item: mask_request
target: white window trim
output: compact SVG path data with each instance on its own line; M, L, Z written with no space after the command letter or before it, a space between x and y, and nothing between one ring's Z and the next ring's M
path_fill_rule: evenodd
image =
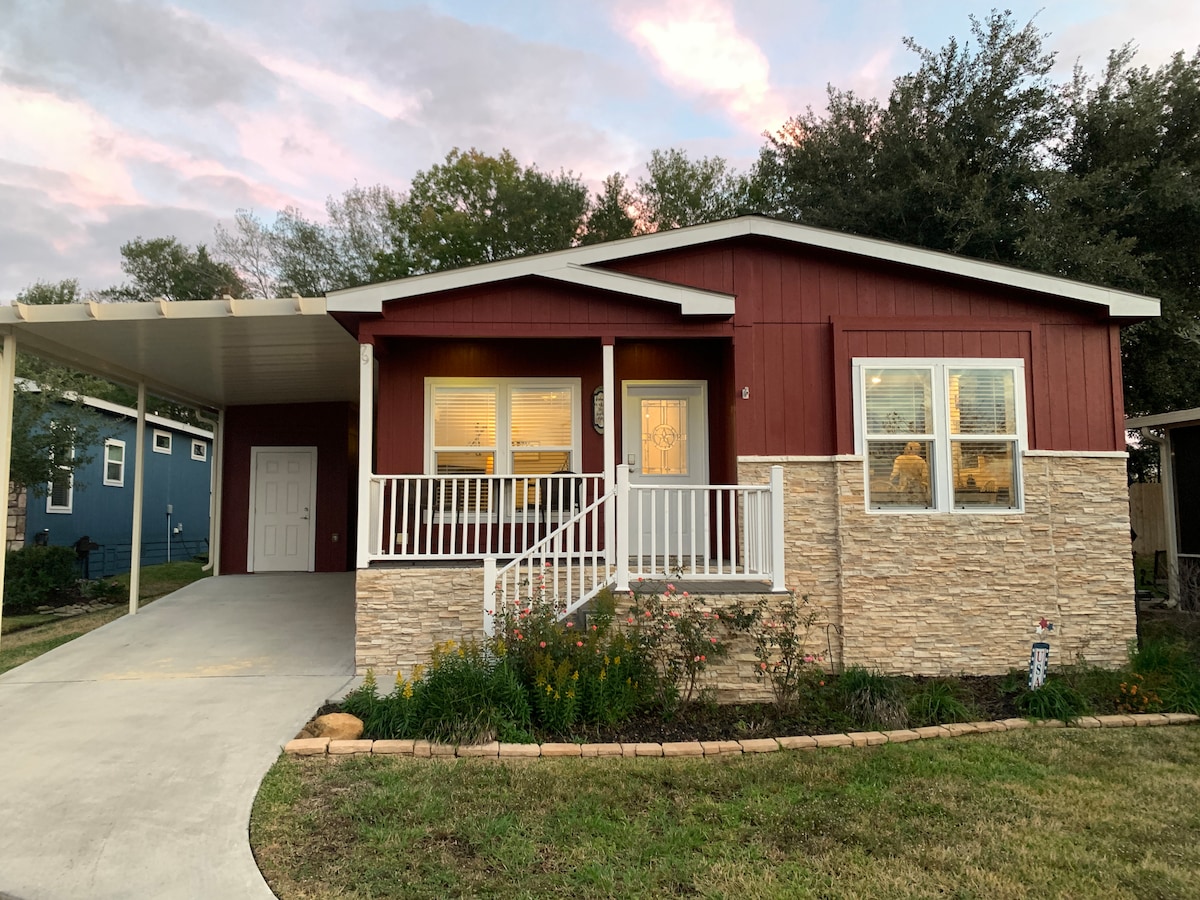
M153 452L169 455L172 453L173 443L173 436L171 432L160 429L153 429L151 445ZM158 441L161 436L167 438L167 445L164 447L160 447Z
M581 471L581 378L512 377L498 378L457 378L427 377L425 381L424 452L426 474L436 475L435 450L433 436L433 396L436 388L494 388L496 392L496 434L494 476L511 476L510 461L514 449L518 452L525 448L514 448L511 443L511 399L513 390L533 388L567 391L571 394L571 446L562 448L570 453L572 469Z
M116 439L107 439L104 444L103 469L103 484L106 486L123 487L126 467L125 441ZM112 461L109 457L109 449L120 447L122 454L120 462L120 477L112 480L109 476L109 466Z
M855 453L863 458L864 501L868 513L883 515L965 514L970 515L1012 515L1025 513L1022 460L1027 448L1026 389L1024 358L857 358L852 359L853 372ZM870 508L870 462L866 455L865 398L862 371L872 368L932 370L933 464L934 507L927 509L912 507ZM950 474L952 470L951 445L946 399L949 395L949 370L965 368L1009 369L1014 372L1014 391L1016 426L1014 461L1014 489L1017 502L1014 507L996 508L981 507L955 508ZM956 436L954 440L972 440L971 436ZM979 440L992 439L988 436L977 436Z
M68 481L67 492L67 503L63 506L55 506L53 503L53 482L47 484L46 507L47 514L71 514L73 511L73 500L74 474L73 470L64 468L62 471L66 472ZM74 448L70 456L74 457Z
M207 443L202 440L193 439L191 442L191 451L190 458L196 461L207 462L208 456L208 450Z

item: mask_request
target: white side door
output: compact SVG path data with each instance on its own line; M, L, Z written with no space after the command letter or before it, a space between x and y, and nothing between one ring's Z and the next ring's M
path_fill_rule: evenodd
M251 520L252 543L249 568L253 572L313 571L314 545L313 516L315 509L315 448L254 448Z
M702 559L708 550L708 509L705 494L679 489L708 483L708 441L706 383L674 381L644 382L623 382L622 461L630 466L630 483L648 488L633 492L629 519L631 553L647 561L655 560L667 570L686 559Z

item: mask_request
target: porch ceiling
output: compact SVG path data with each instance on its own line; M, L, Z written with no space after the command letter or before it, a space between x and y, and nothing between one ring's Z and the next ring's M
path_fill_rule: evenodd
M327 313L324 298L131 303L92 303L55 306L0 306L0 334L12 333L19 349L128 384L144 379L150 392L191 403L216 408L239 405L355 400L359 394L357 342Z

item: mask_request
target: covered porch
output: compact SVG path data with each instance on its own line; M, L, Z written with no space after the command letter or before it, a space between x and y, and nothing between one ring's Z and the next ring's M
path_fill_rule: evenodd
M725 337L659 339L606 337L423 339L377 334L360 348L359 472L357 568L480 566L480 610L493 610L518 596L545 589L568 615L605 587L624 592L639 579L756 582L765 590L783 591L783 472L778 468L760 483L739 483L732 448L732 343Z

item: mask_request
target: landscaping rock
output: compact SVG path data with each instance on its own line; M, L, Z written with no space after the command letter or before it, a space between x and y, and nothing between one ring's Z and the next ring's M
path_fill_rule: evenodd
M528 758L539 757L541 752L541 747L537 744L501 743L499 747L499 758Z
M375 740L372 750L372 755L389 755L412 756L414 749L414 740L410 739L403 739L399 740Z
M724 741L702 741L701 746L705 756L728 755L739 755L743 752L741 746L737 741L729 740Z
M777 739L780 746L786 750L809 750L816 749L818 745L815 737L809 736L788 736Z
M621 750L621 745L618 743L595 743L581 745L581 756L587 758L603 758L618 757L622 755Z
M289 741L284 748L285 752L290 755L301 756L324 756L330 743L329 738L313 738L309 739L300 739Z
M545 743L541 745L541 757L577 757L581 756L581 749L579 744L569 743Z
M358 740L363 735L363 722L355 716L345 713L330 713L316 718L306 730L314 731L314 737L328 738L332 740Z
M473 745L461 745L456 748L457 756L462 757L494 758L499 756L500 743L493 741L489 743Z
M683 742L667 742L662 744L663 755L667 757L701 757L705 754L700 742L696 741L692 742L687 741Z
M340 756L371 755L373 740L329 740L328 750L329 756Z
M759 753L774 752L780 749L779 743L774 739L750 739L738 741L744 753Z
M838 733L834 734L819 735L815 736L817 747L822 748L843 747L852 746L854 742L853 738L847 734Z

